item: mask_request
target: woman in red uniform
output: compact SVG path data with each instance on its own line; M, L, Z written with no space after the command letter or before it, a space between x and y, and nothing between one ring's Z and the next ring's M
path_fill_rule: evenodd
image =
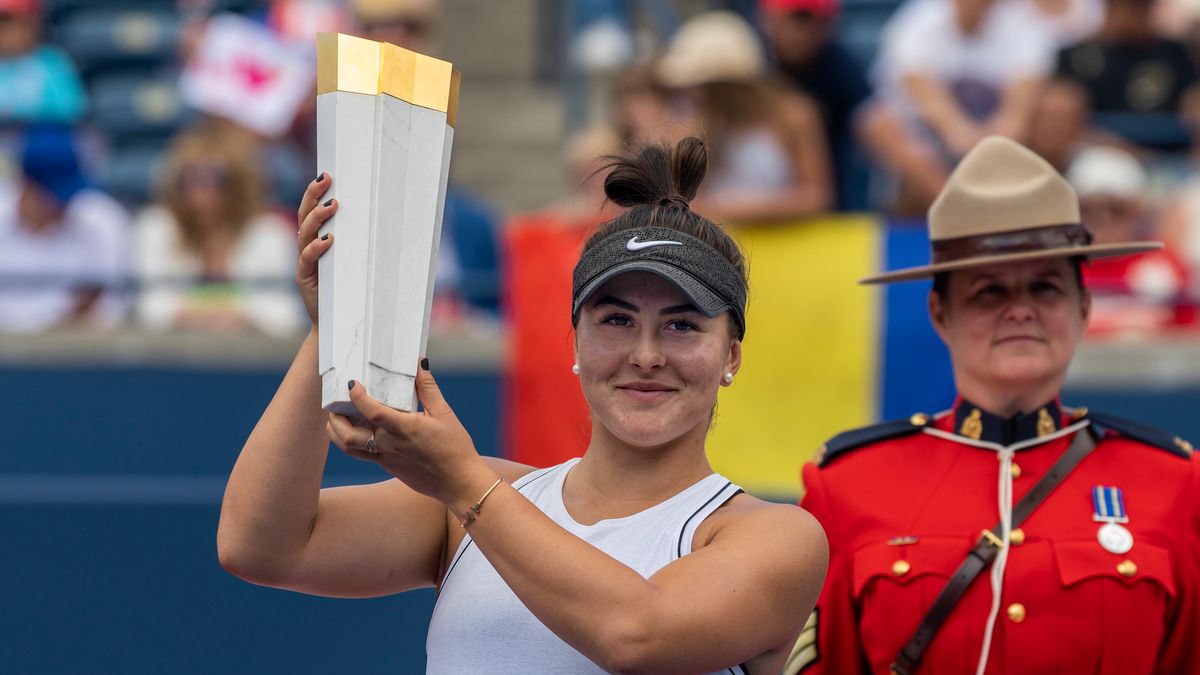
M1184 440L1135 423L1062 405L1059 396L1071 358L1087 323L1091 302L1080 267L1088 259L1128 254L1156 246L1144 243L1092 244L1073 190L1046 162L1012 140L986 138L963 159L929 213L932 264L866 279L876 284L934 277L928 308L933 325L950 352L959 397L951 410L843 433L828 441L820 464L804 467L805 507L822 522L830 539L831 565L818 605L791 657L787 672L836 673L1200 673L1200 463Z

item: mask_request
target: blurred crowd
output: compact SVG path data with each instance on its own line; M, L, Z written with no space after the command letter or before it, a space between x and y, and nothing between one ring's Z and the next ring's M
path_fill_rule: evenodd
M1164 241L1167 248L1119 263L1092 262L1085 271L1096 298L1093 335L1200 331L1200 146L1193 140L1200 126L1200 3L1190 0L576 0L552 4L561 52L566 183L579 188L539 212L539 218L588 228L612 214L600 188L602 158L637 144L700 135L711 144L713 169L692 207L725 222L773 228L834 211L878 212L895 225L916 227L958 159L984 135L999 134L1024 142L1065 174L1079 193L1085 221L1099 242L1138 238ZM438 0L0 0L0 234L0 332L39 332L67 325L290 335L304 329L304 315L292 286L296 202L315 171L314 33L336 29L438 55L442 15ZM434 320L441 325L496 324L502 316L504 222L497 208L451 181L440 248Z

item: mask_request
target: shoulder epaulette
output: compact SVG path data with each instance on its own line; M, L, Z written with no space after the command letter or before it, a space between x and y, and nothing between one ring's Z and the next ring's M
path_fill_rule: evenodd
M880 441L906 436L919 432L931 423L931 418L923 413L917 413L907 419L890 421L867 426L839 433L827 441L819 453L819 466L826 466L835 458L851 450Z
M1121 435L1151 446L1161 449L1184 458L1190 458L1194 449L1189 442L1168 432L1137 422L1105 414L1088 411L1085 416L1094 424L1102 429L1114 431Z

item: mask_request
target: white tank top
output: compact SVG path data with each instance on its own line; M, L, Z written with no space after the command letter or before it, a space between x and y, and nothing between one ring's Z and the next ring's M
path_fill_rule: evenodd
M541 673L552 674L603 673L601 669L546 628L513 593L468 535L463 539L448 570L432 615L427 640L427 673L457 675L465 673ZM564 479L578 458L548 469L533 471L512 485L560 526L648 578L669 563L691 552L693 537L699 525L720 506L742 490L721 475L712 474L662 502L630 516L600 521L593 525L581 525L568 514L561 495ZM744 675L744 667L735 666L720 672Z

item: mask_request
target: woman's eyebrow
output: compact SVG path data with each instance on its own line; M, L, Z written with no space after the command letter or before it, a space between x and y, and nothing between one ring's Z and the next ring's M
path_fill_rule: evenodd
M664 315L691 312L700 313L697 307L691 303L684 303L686 304L677 305L665 308L660 311L660 315Z
M600 297L593 305L593 308L608 304L614 305L623 309L635 312L639 311L638 306L610 295Z

